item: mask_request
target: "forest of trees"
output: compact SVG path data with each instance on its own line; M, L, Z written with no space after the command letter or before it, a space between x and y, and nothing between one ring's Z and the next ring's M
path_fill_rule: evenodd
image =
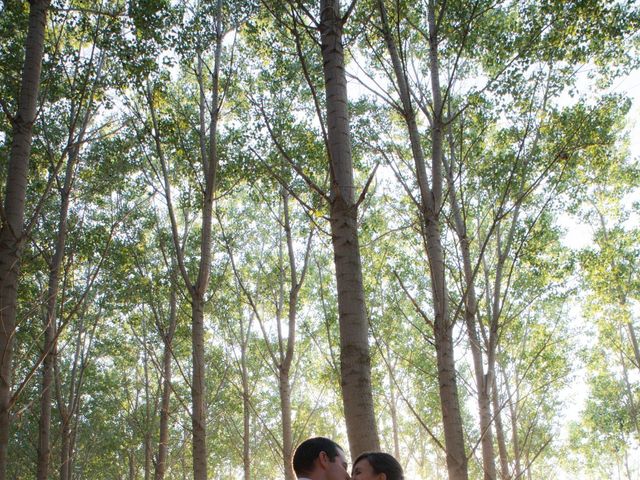
M149 479L295 479L290 462L296 445L309 435L329 436L344 446L351 459L366 450L384 450L398 457L409 479L640 479L640 166L630 133L638 108L618 85L640 67L640 3L630 0L2 0L0 14L0 480Z

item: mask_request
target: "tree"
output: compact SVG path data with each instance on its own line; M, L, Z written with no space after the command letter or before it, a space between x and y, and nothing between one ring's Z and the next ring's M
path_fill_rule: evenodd
M16 319L16 302L21 255L25 240L23 236L23 228L28 167L31 148L33 125L36 119L38 94L43 53L46 16L50 1L46 0L32 0L30 4L29 27L25 43L25 55L17 114L10 119L13 125L11 151L6 180L5 200L1 214L2 226L0 230L0 413L0 479L6 479L7 461L7 451L9 438L12 378L12 348Z
M443 145L445 130L445 107L441 93L438 52L439 35L436 19L436 4L432 1L428 3L427 9L429 40L429 51L428 55L431 75L432 99L430 122L431 148L431 184L428 179L424 153L416 121L416 113L412 103L412 93L409 87L408 79L392 36L384 4L381 0L378 4L383 26L383 35L391 60L402 106L400 110L408 129L420 197L418 207L422 224L422 229L429 265L434 315L432 325L438 364L438 377L449 475L449 479L467 479L467 463L458 395L453 345L453 322L450 315L449 296L446 283L444 255L441 235L440 214L443 201L442 194L444 178L442 174L443 162Z
M277 209L270 205L269 209L275 223L275 259L270 259L270 254L266 252L259 256L259 265L251 276L257 284L252 288L247 284L247 280L237 264L230 243L232 239L226 238L227 248L237 283L251 310L249 325L246 336L243 332L239 342L241 346L244 396L246 402L246 361L244 355L252 319L257 320L263 337L270 369L277 380L280 405L281 423L281 441L278 447L282 454L284 478L288 480L296 479L292 466L294 449L291 372L294 358L297 322L300 303L299 297L308 269L314 231L311 226L302 254L302 265L300 263L292 215L288 190L289 186L284 184L279 191ZM267 319L274 315L277 335L274 340L269 332L272 326ZM265 305L270 302L261 296L274 299L275 311ZM273 201L269 196L263 195L265 203ZM263 190L257 183L253 185L256 190ZM248 478L247 467L244 478ZM245 429L245 438L249 434Z
M219 93L223 33L222 26L222 2L218 0L213 16L214 64L211 70L207 64L205 71L204 45L196 45L195 62L199 96L199 154L202 174L201 185L201 206L200 253L195 278L190 274L186 260L173 200L168 160L162 145L162 137L156 112L154 87L147 83L145 96L146 104L151 118L151 132L159 165L160 179L169 215L173 245L173 250L182 280L191 299L192 317L192 351L193 361L191 386L192 398L193 470L195 480L205 480L207 476L207 458L206 431L207 419L205 389L204 305L209 282L211 267L211 244L213 207L218 181L219 158L217 129L221 105ZM201 21L199 16L207 13L196 8L194 12L196 26ZM210 120L207 126L205 116L209 107ZM207 70L211 72L209 86Z
M89 56L86 66L80 60L84 47L81 40L79 49L75 55L74 71L70 76L71 82L68 95L71 99L67 137L67 143L62 152L61 157L67 157L63 177L55 180L59 187L60 201L59 217L54 250L50 256L46 314L44 320L45 340L43 350L43 367L41 397L41 411L39 431L38 464L37 480L44 480L48 477L50 450L51 401L52 397L56 341L59 334L57 316L61 270L64 261L68 229L68 218L72 192L82 148L87 141L86 136L96 112L95 100L96 96L102 96L103 80L104 52L98 53L96 47L103 33L100 25L101 17L88 35L94 35L88 48Z
M287 8L270 8L271 13L287 31L290 43L294 44L297 58L313 102L313 110L320 125L321 139L324 143L328 162L329 194L304 171L313 165L299 165L283 150L281 141L270 127L271 137L280 152L309 187L322 198L328 207L338 296L340 335L341 389L350 448L354 456L364 451L380 449L371 388L371 371L368 338L368 324L358 238L358 208L366 193L371 177L357 199L355 191L349 112L344 65L343 30L356 2L352 2L343 15L338 1L320 1L318 18L306 6L290 3ZM309 48L305 32L309 27L321 37L311 39L320 50L321 59L316 48ZM324 103L317 91L323 87L325 92ZM318 86L321 64L324 81ZM285 23L281 19L284 14L288 17ZM311 62L305 55L311 55Z

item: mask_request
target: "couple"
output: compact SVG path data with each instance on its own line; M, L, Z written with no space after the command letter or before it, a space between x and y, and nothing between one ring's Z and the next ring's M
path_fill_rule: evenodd
M347 469L348 464L343 450L338 444L327 438L321 437L314 437L306 440L299 445L294 454L293 461L293 467L298 480L403 480L403 469L395 458L387 453L377 452L364 453L358 456L354 462L351 477Z

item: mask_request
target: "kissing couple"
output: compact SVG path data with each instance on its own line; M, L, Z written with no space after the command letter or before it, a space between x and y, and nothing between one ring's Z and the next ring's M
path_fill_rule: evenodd
M348 470L348 463L343 449L335 442L325 437L314 437L303 441L297 448L293 457L293 468L298 480L404 480L403 470L400 464L392 455L382 452L366 452L359 455L353 463L351 475Z

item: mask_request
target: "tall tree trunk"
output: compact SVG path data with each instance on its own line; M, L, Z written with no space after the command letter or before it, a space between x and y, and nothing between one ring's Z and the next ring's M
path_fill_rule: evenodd
M398 419L396 386L393 373L394 366L387 362L387 367L389 375L389 403L392 425L393 449L395 458L400 461L400 453L399 430ZM387 358L391 359L391 350L387 344Z
M293 450L292 414L291 411L291 389L288 371L281 370L279 381L280 398L281 408L282 431L283 453L283 458L284 476L285 480L294 480L297 478L292 468Z
M437 326L438 315L437 313L434 324L437 360L438 378L440 385L440 399L445 437L446 453L448 474L450 480L468 479L467 466L467 460L462 429L462 425L457 388L455 365L453 351L452 330L443 325Z
M207 476L206 420L205 377L204 332L204 300L195 294L192 299L192 358L193 364L191 392L192 396L192 414L193 460L194 480L206 480Z
M465 285L465 322L470 343L476 383L483 464L484 480L496 480L495 456L493 442L492 416L491 409L491 377L487 372L485 376L481 346L481 341L478 335L477 324L477 303L469 249L469 240L464 229L460 241L464 267ZM461 221L459 210L454 214L456 222Z
M431 162L432 182L431 189L428 183L426 171L426 165L411 99L410 87L389 27L384 2L380 0L379 4L385 40L392 62L402 105L404 119L407 126L421 196L421 212L424 222L423 229L430 272L434 314L433 328L434 332L441 406L447 458L447 467L450 480L464 480L468 478L467 463L458 394L452 334L453 325L450 318L439 214L442 202L443 130L443 104L440 91L438 52L438 40L435 16L435 4L433 0L428 2L428 18L429 26L431 85L433 100L433 116L431 120Z
M282 449L283 469L285 480L295 480L296 478L292 463L294 447L293 443L290 372L295 350L297 313L299 292L306 276L314 233L312 228L307 239L303 265L299 274L297 268L290 217L289 198L287 187L283 184L281 190L283 221L279 217L278 262L279 279L275 313L278 338L277 349L271 347L272 341L269 336L259 309L255 300L245 285L236 267L231 247L227 245L233 271L237 281L253 310L254 316L258 320L272 365L273 370L277 377L280 397L282 433ZM247 375L245 352L249 339L250 323L245 333L244 323L241 317L240 322L242 354L241 363L243 382L243 394L246 399L245 412L249 412L249 387L246 383ZM285 236L289 267L289 289L286 337L282 326L285 301L286 270L282 237ZM244 455L246 476L248 474L248 464L249 452L246 446ZM249 438L248 413L246 418L244 439Z
M214 66L210 71L212 81L210 103L206 99L202 53L197 51L197 78L199 85L200 126L199 131L202 169L204 174L200 239L200 255L196 279L194 283L187 270L171 194L171 188L167 164L162 146L159 128L155 112L153 93L149 86L147 99L153 126L153 138L162 173L164 190L171 226L171 234L180 273L190 296L192 315L192 379L191 383L192 405L192 447L194 480L207 480L207 458L206 430L207 418L205 384L206 372L204 338L204 316L205 296L208 289L211 269L212 221L214 199L216 190L219 159L217 145L217 129L221 105L218 93L223 34L222 28L222 1L218 0L215 19L216 31ZM207 130L204 115L208 107L211 113L210 123ZM206 142L208 132L208 149Z
M60 454L60 480L72 480L72 468L76 437L76 431L81 401L81 395L86 367L87 367L97 322L92 325L89 333L85 328L84 312L80 317L71 372L69 383L69 390L67 398L63 398L61 374L58 365L58 356L54 363L57 401L61 421L62 443Z
M68 480L70 477L70 473L69 469L71 461L70 456L70 449L71 437L69 420L69 416L61 416L62 420L61 436L62 442L61 441L60 459L61 463L60 468L60 474L59 476L60 480Z
M143 334L143 360L144 382L145 409L144 430L144 480L150 480L151 475L152 453L152 448L151 427L152 423L150 386L148 348L149 348L148 335L147 318L142 318Z
M172 344L177 322L177 299L175 283L172 281L170 300L169 325L167 330L158 329L163 332L164 349L163 354L163 381L161 405L159 433L158 453L155 468L155 480L163 480L165 475L168 452L169 432L169 420L171 389L172 361Z
M341 17L339 0L320 0L321 17L320 30L326 100L326 114L328 130L328 144L331 179L331 201L330 206L331 228L338 297L341 351L340 356L342 393L348 438L352 458L365 451L380 450L371 385L371 370L368 337L368 322L366 310L358 235L357 214L358 206L354 199L354 189L347 91L342 40L343 21Z
M35 121L44 43L46 15L50 0L30 0L29 25L25 45L25 55L17 115L12 120L12 140L7 175L5 199L2 213L0 233L0 480L5 480L7 471L12 379L13 338L16 322L16 312L17 290L23 242L23 228L28 168L31 150L33 125Z
M136 480L136 469L135 454L131 449L128 453L128 466L129 480Z
M520 446L520 440L518 430L518 415L517 411L518 399L517 397L514 400L505 372L501 371L504 379L504 384L507 391L507 395L510 412L511 432L514 463L514 467L513 478L520 478L524 473L521 466L522 462L521 456L522 454ZM519 391L516 387L516 397L519 396ZM517 383L517 377L516 379L516 385Z
M36 478L39 480L46 480L48 476L50 449L51 401L51 391L53 383L53 365L55 353L55 349L56 321L54 312L56 307L51 295L57 296L57 270L54 274L53 267L50 273L48 294L49 298L45 320L44 351L45 357L42 365L43 370L40 403L39 435L38 444L37 467L37 474ZM58 251L51 262L57 262L56 258ZM56 287L52 288L55 281Z
M476 383L478 411L479 417L484 478L486 480L496 480L495 454L494 450L491 407L491 388L493 384L490 374L485 375L481 342L478 334L477 315L477 298L475 286L475 277L471 260L470 243L458 200L453 174L453 163L455 159L452 146L450 165L445 159L444 166L446 173L451 209L453 214L456 235L458 236L463 263L464 285L464 315L471 351Z
M434 331L441 405L447 455L447 466L450 480L464 480L468 478L467 463L457 385L452 333L453 325L450 318L448 293L446 284L445 267L439 221L439 213L442 202L442 190L443 186L442 171L444 111L440 87L438 49L438 34L436 21L435 0L428 0L429 56L434 111L431 128L431 156L432 190L425 208L425 229L428 259L430 267L434 308ZM421 181L426 182L426 174Z
M48 285L47 309L44 323L45 329L43 370L41 394L41 408L40 412L37 475L37 480L46 480L48 476L50 449L51 400L54 375L54 370L56 327L56 319L57 301L59 286L59 274L64 254L67 232L67 220L71 187L77 153L77 149L69 158L65 174L64 186L61 192L61 203L57 237L54 255L51 260Z
M510 478L509 469L509 463L504 428L502 420L502 406L499 399L497 387L497 380L494 374L493 381L493 386L491 396L495 422L496 440L497 440L500 462L500 472L502 480L506 480Z
M200 239L200 255L197 279L191 291L192 303L192 353L193 357L192 390L193 416L192 420L193 430L193 446L194 480L207 480L207 461L206 428L207 419L205 389L205 378L206 374L204 340L204 298L209 285L211 266L211 248L213 204L217 183L218 158L217 141L217 130L220 106L218 93L223 34L222 27L222 1L218 0L216 15L216 38L214 68L212 74L211 101L211 116L209 128L209 152L203 152L202 158L204 177L204 195L202 209L202 225ZM200 106L206 105L202 73L199 78L200 84ZM201 138L205 137L207 131L201 126ZM202 57L198 56L200 62Z
M241 352L240 361L242 384L243 414L243 480L250 480L251 476L251 450L250 446L251 442L251 411L249 377L247 361L247 350L250 333L250 323L245 333L243 319L240 320L241 328Z
M286 348L282 347L284 340L279 333L280 355L280 361L278 369L281 405L283 458L285 480L295 480L296 476L293 470L292 462L294 450L292 424L291 391L290 373L294 355L296 338L296 328L299 292L306 276L312 246L313 228L310 233L307 242L303 265L299 274L294 251L292 228L290 220L289 197L286 188L282 188L281 194L283 206L284 222L283 228L286 240L290 279L289 284L287 331ZM279 312L278 317L279 324L282 316ZM284 279L281 279L281 285L284 286Z
M41 395L41 411L39 425L37 480L46 480L49 467L50 447L49 443L51 412L51 403L56 352L57 322L57 305L60 276L60 269L64 258L68 227L67 223L71 193L75 177L75 171L80 155L80 146L84 140L86 132L92 117L91 111L97 80L101 74L103 58L101 54L96 71L96 80L91 87L88 97L85 114L83 115L78 134L76 135L77 120L80 116L79 111L82 106L82 97L79 106L72 101L71 116L74 120L70 127L67 143L67 162L63 184L60 193L61 204L59 214L57 234L54 253L49 266L48 290L46 315L44 321L45 332L44 339L44 350L43 371ZM93 49L90 57L93 59ZM81 94L84 97L86 90Z

